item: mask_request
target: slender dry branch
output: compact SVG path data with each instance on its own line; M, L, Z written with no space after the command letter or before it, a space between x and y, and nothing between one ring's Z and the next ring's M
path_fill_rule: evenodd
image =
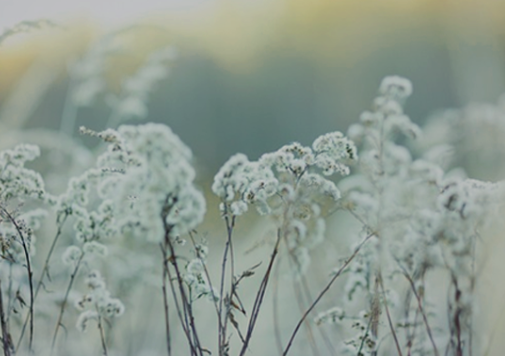
M2 332L2 342L3 346L4 356L10 356L12 355L11 351L10 338L10 334L8 330L8 326L6 321L5 316L3 305L3 293L1 287L1 279L0 282L0 321Z
M107 348L105 338L104 329L102 323L102 319L100 315L98 314L98 327L101 341L102 349L103 356L108 356ZM97 313L98 313L98 309L97 308Z
M371 233L360 243L353 253L335 273L326 286L319 294L314 301L301 318L297 324L291 336L283 353L283 356L287 355L298 332L305 320L322 298L326 294L333 284L342 273L356 256L369 239L373 236L375 236L375 233Z
M32 353L33 335L33 327L34 319L33 321L34 299L34 292L32 275L31 260L28 245L27 247L26 241L23 234L22 229L16 221L14 217L2 206L0 206L0 210L4 213L13 225L18 233L22 245L25 258L29 284L30 300L29 310L30 322L29 350Z
M403 356L400 345L398 339L396 331L394 327L390 313L389 308L386 297L382 276L380 272L379 273L379 280L378 280L382 295L383 299L383 303L385 307L386 312L389 326L393 336L397 350L399 356Z
M166 265L167 264L163 263L162 280L162 284L163 300L164 306L165 322L166 334L167 352L168 356L171 356L171 338L170 334L169 311L168 302L167 289L166 280L168 276ZM164 256L164 260L165 258L165 254L163 254Z
M69 295L76 277L79 271L80 265L86 253L82 252L72 272L60 309L57 321L53 335L51 346L51 350L53 352L56 341L59 329L62 324L62 320L64 313L68 300Z
M231 289L230 293L232 293L234 288L234 260L232 240L232 236L235 223L235 216L233 215L231 219L228 215L228 208L225 203L224 219L226 224L227 234L227 240L225 245L225 249L223 254L221 270L220 291L219 289L220 297L218 311L218 339L218 348L220 356L224 356L226 345L226 336L227 332L228 316L230 309L230 304L233 294L230 295L228 303L225 307L226 311L224 317L223 314L224 288L226 276L226 267L228 255L230 253L230 269Z
M61 235L63 226L68 216L66 212L62 219L58 224L57 232L54 237L49 250L47 254L34 294L34 303L36 299L41 288L43 284L43 280L45 275L49 276L49 264L56 245L58 240ZM20 335L18 339L16 349L19 349L22 340L29 320L29 315L27 315L21 329Z
M277 239L273 250L271 256L270 261L257 293L253 306L250 317L247 331L244 342L242 348L240 352L240 356L244 355L246 351L250 341L259 313L264 297L274 262L277 256L282 234L281 235L281 230L279 227L277 234Z
M421 298L417 292L414 281L413 281L411 277L405 269L400 263L398 263L403 272L404 277L405 276L409 283L411 287L413 293L417 301L418 305L418 309L420 312L422 316L427 332L429 338L433 348L435 355L435 356L439 356L439 352L433 337L433 334L423 307Z

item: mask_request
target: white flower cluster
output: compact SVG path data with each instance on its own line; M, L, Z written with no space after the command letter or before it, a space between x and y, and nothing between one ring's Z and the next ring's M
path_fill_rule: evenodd
M39 173L24 167L26 162L32 161L40 155L40 150L38 146L26 144L21 144L12 149L5 150L0 153L0 201L5 202L14 198L18 200L25 198L36 199L50 203L54 202L53 198L45 192L43 180Z
M244 154L233 155L215 176L212 190L222 201L220 208L223 214L238 216L246 212L250 204L254 205L260 214L268 214L281 219L289 250L296 261L299 271L305 271L310 261L308 250L322 240L325 232L325 221L322 216L322 209L330 203L331 207L340 197L340 193L335 184L323 176L329 176L337 172L345 176L350 172L347 165L357 159L357 153L354 144L339 132L333 132L318 137L311 147L305 147L298 143L287 145L272 153L263 154L257 162L250 162Z
M368 311L374 308L370 301L378 300L378 280L384 278L385 284L389 286L388 296L403 292L403 288L396 289L403 273L407 273L419 290L429 288L424 283L426 272L433 268L444 270L458 283L458 292L468 296L472 296L472 267L475 260L474 253L478 230L503 209L504 188L502 183L487 183L466 178L457 171L445 173L436 155L428 154L420 158L414 158L409 150L395 142L396 133L401 133L411 138L421 137L421 131L403 112L402 104L412 91L410 83L402 78L394 77L384 79L380 87L379 96L374 103L375 111L362 113L359 124L351 126L348 136L362 143L360 158L360 172L342 181L339 186L343 195L341 206L349 210L364 225L360 238L372 234L372 240L361 251L347 271L348 278L345 288L345 310L351 310L358 303L368 303ZM404 323L408 329L414 326L413 318L419 311L410 313L411 306L393 303L391 307L394 313L408 316ZM454 323L456 312L461 314L462 302L453 293L447 297L454 313L449 318L449 324ZM362 345L363 335L361 329L355 339L358 346ZM365 298L354 298L358 289ZM381 303L392 303L389 298ZM463 332L467 332L466 326L461 326ZM412 350L422 347L416 344ZM472 310L470 305L464 310Z
M102 198L112 200L114 213L118 220L118 227L123 231L130 231L136 236L153 241L162 241L165 230L164 224L168 225L172 238L183 234L197 226L203 219L205 212L205 201L202 193L193 186L195 172L190 163L192 155L190 150L166 125L152 124L137 126L121 126L117 131L107 130L100 134L109 144L108 150L98 158L98 167L108 176L99 183L99 193Z
M44 190L44 182L40 174L23 166L28 162L33 160L39 156L40 150L36 145L22 144L13 148L0 152L0 203L2 207L0 214L0 237L2 262L26 264L23 249L23 245L16 227L11 219L15 220L23 235L30 255L35 255L35 238L34 231L39 229L42 221L46 217L47 213L44 209L38 208L19 212L19 208L10 210L12 206L20 206L26 202L39 202L53 205L56 199Z
M109 292L106 288L106 284L99 271L93 270L88 275L86 279L86 283L90 291L75 302L76 308L81 311L76 324L77 329L82 332L86 331L89 320L94 320L98 321L99 317L108 319L121 316L124 312L125 308L123 304L119 299L111 297Z
M218 301L220 298L218 290L212 286L211 286L209 281L205 272L204 259L201 257L197 257L189 262L186 266L186 272L183 277L185 282L189 289L192 301L199 299L203 297L207 297L211 301Z

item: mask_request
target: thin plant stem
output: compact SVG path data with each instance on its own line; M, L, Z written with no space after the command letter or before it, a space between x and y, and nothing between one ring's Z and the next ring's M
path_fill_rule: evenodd
M383 303L385 308L389 326L393 336L397 350L399 356L403 356L396 332L393 324L388 305L383 281L382 276L379 271L379 280L378 280L381 291L383 298Z
M10 336L8 328L8 325L6 321L3 305L3 294L1 286L1 279L0 281L0 321L2 332L2 342L4 354L4 356L10 356L12 355L11 350L10 340Z
M168 276L165 263L163 263L162 280L163 304L164 302L165 324L166 334L167 352L168 356L171 356L171 339L170 334L169 311L168 302L167 289L166 280Z
M12 215L2 206L0 206L0 210L5 214L14 226L20 238L24 253L26 261L26 265L28 277L30 294L30 302L29 309L30 323L29 346L29 351L32 352L33 336L33 326L34 322L33 318L34 302L34 292L32 274L31 261L28 247L25 240L22 230Z
M101 316L98 314L98 327L101 341L102 349L103 356L108 356L107 348L105 338L103 325ZM96 311L98 312L98 310Z
M283 356L282 355L282 341L280 331L279 321L278 308L278 296L280 261L276 265L274 272L273 291L273 321L275 340L279 355Z
M269 264L266 271L256 295L255 301L253 305L245 339L245 341L240 352L240 356L244 355L246 351L250 341L264 297L274 262L278 253L279 246L281 239L281 230L279 227L276 242L270 258Z
M303 323L308 316L316 306L325 294L326 294L333 284L357 255L361 249L372 236L375 236L375 233L371 233L361 242L355 250L353 254L348 258L340 268L333 276L322 291L319 294L308 309L306 311L297 324L289 340L285 349L284 348L283 356L287 355L300 328Z
M49 271L49 263L51 259L53 253L58 240L61 235L63 226L69 214L65 213L64 217L58 225L57 231L54 237L49 250L47 254L34 294L34 303L36 299L41 288L43 284L43 280L45 275L49 276L48 269ZM25 320L21 329L20 336L19 336L16 348L19 349L21 341L22 341L26 328L29 319L28 315Z
M400 267L403 271L403 275L405 276L409 283L411 287L413 293L417 301L418 305L418 309L420 312L422 316L427 332L429 338L433 348L435 355L435 356L439 356L439 352L433 337L433 334L430 326L425 312L422 303L422 301L415 287L415 283L414 282L408 273L405 269L400 263L399 265Z
M229 306L226 306L227 312L223 319L223 302L224 288L226 276L226 266L228 254L230 254L231 265L230 269L231 273L231 278L232 288L233 290L234 264L232 247L232 236L235 223L235 215L230 219L228 215L228 208L225 203L224 217L227 231L227 240L226 242L222 260L221 273L220 288L219 292L221 297L219 303L218 311L219 317L218 324L219 332L219 343L218 347L220 356L224 356L224 350L226 342L226 335ZM229 297L232 298L233 294Z
M76 277L85 254L86 253L82 252L71 274L70 278L64 297L63 301L61 305L57 321L53 335L51 346L51 350L53 352L56 341L59 329L61 325L64 313L68 300L69 295Z
M337 353L334 347L323 328L318 328L323 339L326 345L328 350L332 355L336 355ZM313 298L310 292L306 278L306 276L302 276L300 283L304 291L307 302L308 304Z
M310 347L313 354L317 356L319 355L319 351L316 343L314 337L313 331L309 321L307 319L304 323L306 330L309 342ZM303 298L301 289L296 280L294 278L292 281L294 293L300 311L303 315L304 310L305 310ZM300 266L294 266L294 264L297 264L291 252L292 251L288 251L289 258L288 258L291 270L295 270L295 268Z
M176 308L177 314L184 332L188 340L189 345L191 350L191 356L196 354L193 343L190 336L187 323L187 319L183 317L181 308L176 293L176 289L173 283L173 279L170 272L168 265L168 259L166 251L164 247L166 248L166 246L161 245L161 249L163 254L163 267L166 274L168 278L171 288L170 287Z

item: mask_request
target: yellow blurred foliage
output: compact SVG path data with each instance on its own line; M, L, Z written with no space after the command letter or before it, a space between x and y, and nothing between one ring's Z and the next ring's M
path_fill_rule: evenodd
M398 41L412 41L414 37L428 36L430 41L440 41L448 45L457 45L459 41L495 43L505 31L505 2L488 0L383 0L379 1L361 0L287 0L250 2L233 0L221 0L210 6L185 13L155 14L141 25L130 30L131 47L140 56L121 60L117 68L132 69L146 51L157 45L173 42L200 54L213 58L228 70L248 71L266 54L288 51L302 57L307 57L323 65L333 65L337 62L349 65L379 48L387 47ZM66 25L66 30L47 30L22 36L22 40L4 42L0 48L0 93L4 93L27 68L34 59L41 59L63 68L69 60L85 50L87 45L103 32L91 22L73 21Z

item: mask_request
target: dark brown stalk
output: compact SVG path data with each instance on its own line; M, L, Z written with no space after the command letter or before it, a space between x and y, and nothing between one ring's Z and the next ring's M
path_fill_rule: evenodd
M184 287L182 276L177 261L175 254L175 250L169 236L166 240L170 251L171 256L169 258L170 262L174 268L176 274L175 278L177 282L181 299L186 324L191 332L189 334L192 340L191 345L193 345L193 351L197 354L202 355L203 352L200 343L194 320L194 317L191 304ZM170 281L172 279L169 274ZM168 265L167 270L168 272Z
M457 341L456 350L456 356L463 356L462 341L461 339L462 331L460 316L462 312L461 306L459 306L462 294L461 290L459 289L458 282L454 274L452 276L452 281L455 288L455 293L454 297L456 308L454 315L453 322L456 329L456 337Z
M282 341L280 331L278 309L278 298L279 272L280 260L276 266L274 271L273 300L273 320L275 339L279 355L283 356L282 355Z
M170 288L179 320L191 350L191 355L196 355L196 351L190 334L189 327L188 319L186 314L183 315L183 311L180 305L180 303L176 293L176 286L174 286L174 278L173 278L168 265L168 258L164 258L164 267L170 284Z
M300 328L308 316L316 306L322 298L328 291L337 279L343 272L351 262L354 259L361 249L370 238L376 234L371 233L361 242L355 250L353 254L348 258L340 268L333 276L327 284L326 286L319 294L308 309L306 311L297 324L293 332L283 353L283 356L287 355Z
M252 308L246 335L242 348L240 352L240 356L244 355L251 339L252 335L259 313L264 297L274 262L278 253L279 246L281 239L281 230L279 227L277 234L277 239L266 271L256 295L255 301Z
M400 345L398 339L396 331L393 324L388 305L385 291L382 276L379 271L379 273L378 282L381 289L382 296L383 298L383 302L386 312L389 326L393 336L397 350L399 356L403 356L402 353Z
M231 219L228 215L228 209L226 203L225 206L224 216L227 232L227 239L222 260L221 272L220 289L219 291L220 295L218 310L219 345L218 346L220 356L223 356L225 351L228 317L230 306L231 298L233 298L233 293L229 297L228 305L224 307L227 309L223 317L223 304L224 288L226 276L226 267L228 255L230 253L230 269L231 275L230 277L232 286L231 287L232 291L234 289L233 285L234 281L234 265L232 237L236 217L233 215Z
M105 339L104 330L102 323L102 319L100 315L98 315L98 327L100 335L103 356L108 356L107 348ZM97 311L98 313L98 310Z
M307 319L304 323L310 347L313 355L318 356L320 353L314 338L314 334L310 323ZM293 288L295 296L301 315L305 310L304 302L302 292L300 287L295 279L293 279ZM295 270L300 266L293 266L297 264L291 251L288 251L290 268L291 270Z
M69 283L66 290L63 301L60 308L59 314L55 328L52 340L51 347L51 351L53 351L56 342L57 336L59 329L62 324L62 320L64 313L68 300L69 295L76 277L85 254L83 251L81 255L77 261L73 271L70 277Z
M55 248L57 242L61 234L63 225L68 217L68 213L65 213L64 217L58 225L57 232L51 244L50 248L46 257L45 262L38 281L37 286L34 293L34 303L42 286L44 277L46 274L49 276L48 270L49 268L49 263ZM18 339L17 346L16 348L19 349L22 340L29 320L29 316L28 314L25 320L21 329L20 335Z
M163 264L168 276L172 292L180 320L187 337L189 345L191 349L192 355L203 355L203 350L200 343L195 323L191 302L186 292L181 272L180 271L175 252L175 249L171 240L170 234L172 230L172 226L167 223L166 218L175 203L176 203L177 199L169 200L172 198L169 194L166 198L161 214L162 221L164 228L164 245L162 245L162 251L164 259ZM172 277L167 263L170 262L173 267L176 274L175 278L181 299L182 310L178 304ZM170 256L167 256L167 246L170 253Z
M34 321L33 318L34 296L34 292L32 276L31 259L30 260L29 250L27 245L21 228L18 224L14 218L4 207L0 206L0 210L5 214L14 226L20 238L24 253L26 261L27 267L26 265L29 283L30 297L29 313L30 319L30 326L29 347L29 351L32 352L33 336L33 325Z
M435 342L433 336L426 314L423 307L421 298L417 292L414 281L412 279L408 273L405 269L400 263L399 265L400 267L403 271L403 275L405 276L409 283L411 287L411 289L417 301L418 305L418 309L423 317L423 321L425 325L427 332L429 338L433 348L435 355L435 356L439 356L439 352Z
M166 263L165 262L163 263L162 280L162 286L163 298L165 318L166 338L167 348L167 352L168 356L171 356L171 339L170 334L169 311L168 302L167 289L166 280L168 276L166 267ZM163 253L163 257L164 261L165 261L165 253Z
M6 320L3 305L3 293L1 287L1 280L0 282L0 321L2 332L2 342L3 346L4 356L10 356L12 355L11 350L10 339L10 334L8 330L8 326Z

